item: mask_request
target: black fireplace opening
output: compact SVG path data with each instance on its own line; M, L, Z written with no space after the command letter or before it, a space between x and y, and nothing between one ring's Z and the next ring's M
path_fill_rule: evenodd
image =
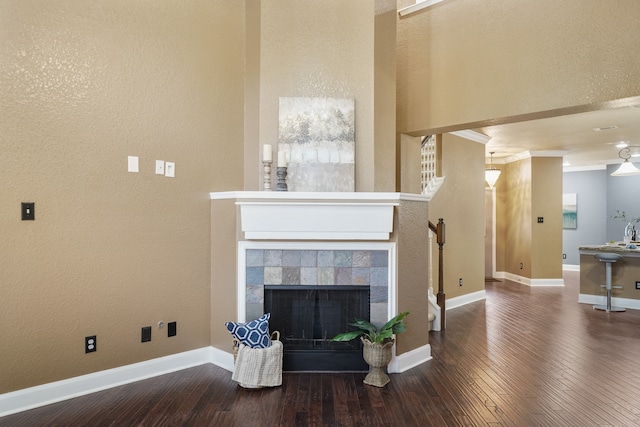
M283 371L367 371L368 367L362 356L362 342L358 339L347 342L335 342L331 339L339 333L356 329L348 324L353 322L355 318L370 319L370 291L368 286L322 286L264 285L264 311L271 314L269 322L270 330L278 330L284 347Z

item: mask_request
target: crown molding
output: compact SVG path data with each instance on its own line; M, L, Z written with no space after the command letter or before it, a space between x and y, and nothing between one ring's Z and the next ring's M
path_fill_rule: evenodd
M475 131L469 130L463 130L461 131L448 132L451 134L463 138L476 142L484 144L488 143L491 139L491 137Z
M398 10L398 14L402 17L404 17L408 15L419 11L434 5L445 0L417 0L416 4L403 8Z
M606 170L608 166L604 165L589 165L587 166L571 166L563 167L563 172L576 172L589 171Z
M538 157L563 157L570 152L566 150L548 150L546 151L526 151L519 153L515 155L504 158L504 163L510 163L521 160L529 158Z

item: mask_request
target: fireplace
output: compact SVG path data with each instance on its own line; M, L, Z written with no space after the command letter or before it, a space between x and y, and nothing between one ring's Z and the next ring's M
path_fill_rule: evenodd
M348 324L356 318L370 319L370 286L316 286L276 285L264 287L264 311L271 313L270 329L280 331L284 348L283 371L365 371L369 369L362 357L362 344L358 339L348 342L335 342L330 339L341 332L351 329Z

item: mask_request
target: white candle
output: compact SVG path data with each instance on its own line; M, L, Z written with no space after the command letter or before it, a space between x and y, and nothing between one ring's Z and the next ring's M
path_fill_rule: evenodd
M278 167L286 167L287 165L286 152L284 151L278 151Z
M267 162L271 162L272 160L272 149L270 144L264 144L263 147L263 161Z

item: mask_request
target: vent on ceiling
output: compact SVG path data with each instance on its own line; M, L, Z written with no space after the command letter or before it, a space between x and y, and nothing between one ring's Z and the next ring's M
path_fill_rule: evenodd
M598 132L610 130L617 129L617 126L615 125L611 125L609 126L593 128L593 131Z

